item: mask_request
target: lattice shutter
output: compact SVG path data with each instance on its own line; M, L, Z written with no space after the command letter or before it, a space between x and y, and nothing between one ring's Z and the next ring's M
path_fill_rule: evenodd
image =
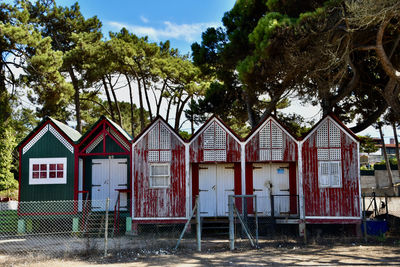
M123 138L112 129L110 128L106 129L110 132L113 137L117 140L128 150L130 149L129 144L126 143Z
M215 144L214 149L226 149L226 133L221 126L216 123L215 124Z
M259 158L260 156L260 161L267 161L271 160L271 150L269 149L260 149L259 154L260 152Z
M330 151L329 159L332 160L340 160L341 158L341 149L330 149L329 153Z
M97 136L99 137L93 142L92 143L86 150L86 153L91 153L91 152L103 139L103 135L99 135L101 136Z
M153 128L149 133L148 138L148 148L151 149L159 149L159 124L156 124Z
M270 140L270 122L271 124L270 120L260 131L259 136L259 144L260 148L270 148L271 141Z
M282 148L283 146L283 140L282 135L283 137L282 131L275 123L271 123L271 130L272 144L272 148Z
M204 161L215 161L215 150L204 150Z
M317 131L317 147L328 147L328 122L326 121L327 122L323 123Z
M282 150L283 149L273 149L272 152L272 160L277 161L278 161L283 159Z
M155 150L149 150L148 159L149 162L159 162L159 151Z
M205 130L203 135L204 149L215 149L214 144L215 146L215 124L213 123Z
M160 145L159 149L171 149L171 134L169 130L163 125L160 124Z
M318 160L329 160L330 156L329 149L325 149L319 148L317 152L318 154Z
M48 125L47 125L41 129L27 144L23 147L22 152L24 154L38 141L39 141L44 134L48 131Z
M51 125L49 125L49 131L64 145L72 154L74 150L74 148L60 133Z
M330 147L339 147L341 146L341 142L340 129L332 122L330 122L329 129L329 141Z
M160 160L158 161L163 162L167 162L171 161L171 151L169 150L165 150L167 151L160 151Z

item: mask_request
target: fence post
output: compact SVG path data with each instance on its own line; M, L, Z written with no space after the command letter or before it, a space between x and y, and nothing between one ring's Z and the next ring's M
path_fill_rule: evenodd
M233 195L229 195L228 197L229 213L229 234L230 246L230 250L233 251L234 249L234 228L233 203Z
M110 199L108 197L106 200L106 207L105 224L104 241L104 257L108 256L107 255L108 245L108 222L109 206Z
M197 251L200 252L201 252L201 224L200 211L200 207L199 194L196 198L197 207L196 220L196 224L197 242Z
M364 235L364 239L366 243L367 241L367 234L366 219L365 201L365 192L362 197L363 199L363 221Z
M258 228L258 223L257 206L257 195L254 195L254 216L255 220L256 234L256 244L258 248L258 241L259 237Z

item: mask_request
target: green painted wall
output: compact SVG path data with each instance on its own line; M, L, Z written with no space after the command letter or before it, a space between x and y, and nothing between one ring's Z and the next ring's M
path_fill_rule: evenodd
M74 194L74 156L49 130L38 142L28 150L25 154L21 155L21 180L20 201L40 201L63 200L73 200ZM29 185L29 158L55 158L58 157L67 157L67 184L61 184L33 185Z

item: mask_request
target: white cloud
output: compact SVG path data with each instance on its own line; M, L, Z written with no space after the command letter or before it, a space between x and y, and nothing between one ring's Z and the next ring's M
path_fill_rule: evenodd
M187 42L192 42L200 38L201 33L205 31L208 27L218 27L222 24L218 23L205 23L183 24L178 24L168 21L164 21L164 27L160 28L151 27L149 26L131 25L113 21L107 23L114 28L120 29L124 27L133 33L139 36L148 36L151 40L158 41L168 39L176 39L183 40Z
M141 21L145 23L148 23L149 21L150 20L146 18L146 17L142 15L143 16L140 16Z

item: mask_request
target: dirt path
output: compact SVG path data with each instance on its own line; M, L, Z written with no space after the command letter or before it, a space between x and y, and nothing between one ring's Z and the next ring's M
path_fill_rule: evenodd
M0 266L26 266L47 267L68 266L66 267L87 266L194 266L280 266L365 266L369 265L376 266L400 266L400 247L398 244L390 245L370 245L366 246L362 245L344 245L333 246L325 245L312 245L300 247L293 245L288 245L280 247L267 247L257 250L247 250L230 252L225 250L217 252L206 251L201 253L193 252L180 252L176 254L151 255L147 256L143 255L122 255L107 259L100 258L87 260L79 259L48 259L26 256L20 257L0 256Z

